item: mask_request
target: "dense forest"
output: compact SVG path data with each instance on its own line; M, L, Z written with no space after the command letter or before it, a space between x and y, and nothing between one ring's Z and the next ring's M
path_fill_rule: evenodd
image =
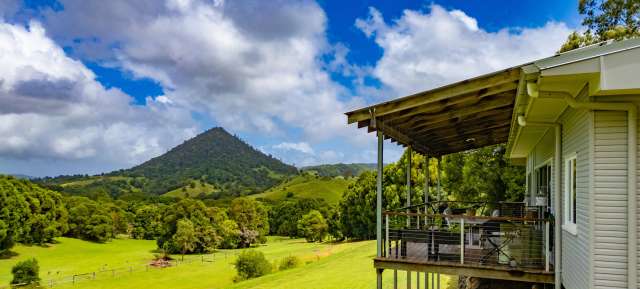
M204 132L165 153L142 164L129 169L116 171L99 176L78 175L39 179L35 181L49 188L73 194L93 197L104 196L123 198L142 197L146 194L159 195L191 185L195 181L206 183L216 188L215 198L234 197L261 192L279 183L286 177L297 174L297 169L259 151L221 128L217 127ZM215 192L203 192L206 196Z

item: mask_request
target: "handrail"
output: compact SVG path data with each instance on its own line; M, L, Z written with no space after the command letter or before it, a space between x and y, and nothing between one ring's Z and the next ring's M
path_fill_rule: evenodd
M553 221L548 218L540 218L518 217L514 217L500 216L496 217L488 216L471 216L456 214L431 214L415 213L411 213L391 211L386 211L382 213L385 215L398 216L428 217L433 217L456 218L461 218L469 220L484 220L507 221Z
M430 201L432 202L421 203L414 205L402 207L394 209L395 210L404 210L413 208L422 207L426 205L440 204L444 203L451 204L480 204L485 205L492 204L496 205L501 204L524 204L524 202L498 202L478 201Z

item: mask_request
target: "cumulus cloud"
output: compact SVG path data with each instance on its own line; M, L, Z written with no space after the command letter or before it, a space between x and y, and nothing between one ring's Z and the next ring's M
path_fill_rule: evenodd
M295 143L289 142L284 142L273 146L274 149L289 151L292 150L307 154L313 155L314 154L314 150L313 149L308 143L304 142Z
M571 31L564 23L548 22L544 26L533 28L505 28L496 32L488 32L480 28L476 19L459 10L448 10L438 5L431 5L428 11L405 10L401 17L388 24L378 10L371 8L367 19L357 19L356 26L366 35L372 38L385 52L373 69L372 75L381 81L396 96L404 95L432 88L552 55L561 45Z
M105 58L138 77L148 77L159 81L167 93L164 99L198 112L206 113L220 125L235 131L260 132L264 135L283 137L289 128L301 129L307 141L318 142L337 136L346 136L351 132L344 124L343 112L363 104L358 98L345 102L339 97L350 94L345 88L332 81L328 71L323 68L322 56L333 51L325 36L327 21L325 13L317 3L310 1L289 2L269 1L166 1L164 5L153 5L146 1L96 1L62 0L64 10L47 12L46 22L52 27L52 34L74 47L85 57ZM118 47L110 58L97 51ZM113 17L99 16L94 13Z
M115 168L135 164L161 153L167 148L196 133L196 129L188 111L147 98L147 106L132 106L133 99L118 89L106 89L95 80L95 75L79 61L69 58L57 44L45 35L45 30L38 22L32 22L26 27L0 22L0 136L0 158L9 162L14 161L40 159L73 161L78 160L89 163L101 163L103 168Z

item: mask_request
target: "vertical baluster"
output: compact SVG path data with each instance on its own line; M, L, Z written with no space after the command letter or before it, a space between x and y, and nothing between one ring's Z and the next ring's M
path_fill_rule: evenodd
M389 257L391 250L391 242L389 238L389 214L385 215L385 243L387 244L388 252L385 257Z
M545 220L545 250L545 271L549 273L550 267L550 260L549 256L550 252L550 225L548 220Z

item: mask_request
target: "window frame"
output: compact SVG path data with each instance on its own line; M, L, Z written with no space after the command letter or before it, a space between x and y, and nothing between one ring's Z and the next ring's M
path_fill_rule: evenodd
M577 155L575 153L565 158L564 165L565 163L564 172L564 184L563 205L564 209L563 220L563 229L568 232L574 235L577 235L577 172L578 174L577 165Z

